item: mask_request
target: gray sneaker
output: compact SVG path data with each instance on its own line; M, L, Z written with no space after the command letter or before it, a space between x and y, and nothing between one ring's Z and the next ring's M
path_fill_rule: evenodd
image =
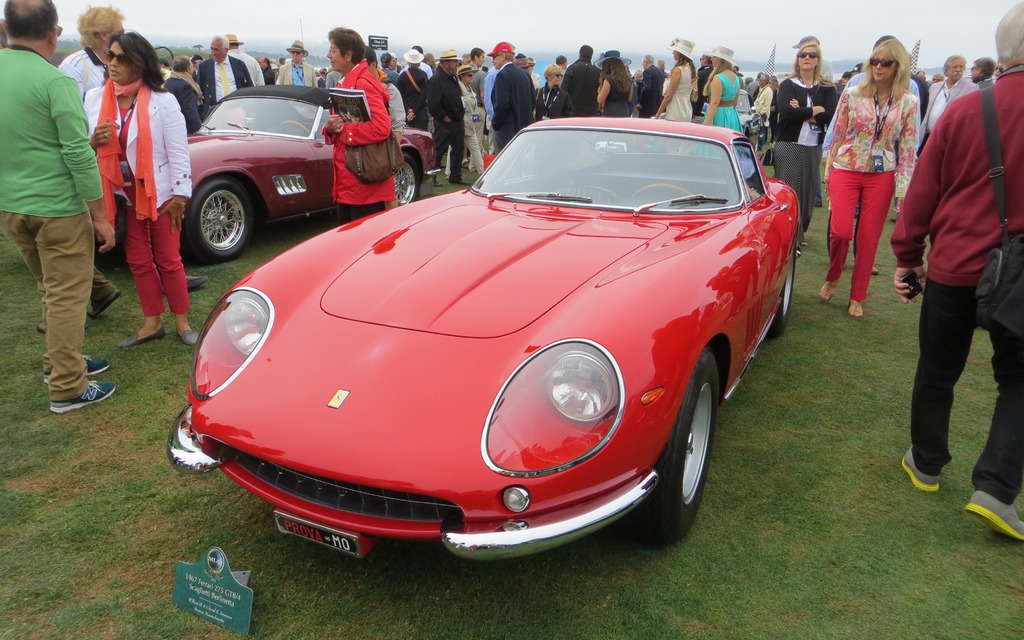
M1024 541L1024 525L1019 518L1014 505L1000 502L992 496L982 491L975 491L965 509L969 513L981 519L987 526L1000 533L1014 539Z
M115 389L114 383L110 382L100 382L90 381L85 391L81 396L61 401L51 401L50 406L50 410L55 413L64 414L101 401L106 399L112 395Z
M906 453L901 462L901 466L909 476L914 486L922 491L929 492L935 492L939 490L939 482L940 476L924 474L918 469L914 461L911 448Z

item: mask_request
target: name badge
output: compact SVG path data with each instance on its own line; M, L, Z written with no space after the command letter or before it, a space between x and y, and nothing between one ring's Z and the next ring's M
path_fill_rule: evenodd
M121 161L120 164L121 174L122 172L122 178L125 184L130 184L132 180L132 174L130 166L127 161Z
M480 122L480 117L479 113L473 113L472 116L472 122Z
M819 134L823 131L822 130L821 126L816 123L810 123L809 128L812 133Z
M884 168L882 152L880 149L874 149L872 153L873 168L874 172L884 172Z

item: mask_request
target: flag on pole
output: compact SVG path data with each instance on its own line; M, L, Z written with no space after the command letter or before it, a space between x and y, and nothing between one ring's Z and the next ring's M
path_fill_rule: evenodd
M911 75L917 72L918 68L918 63L921 40L918 40L914 46L910 56L911 60Z
M770 77L774 76L775 70L775 65L776 47L777 46L773 45L773 49L770 55L767 63L765 69L765 73Z

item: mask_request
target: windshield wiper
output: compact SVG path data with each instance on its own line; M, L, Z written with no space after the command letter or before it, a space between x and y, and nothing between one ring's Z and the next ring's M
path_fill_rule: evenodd
M508 192L504 193L496 193L487 195L489 203L495 200L510 197L517 197L529 199L543 199L570 202L585 203L589 204L593 202L592 198L581 196L575 196L556 193L525 193Z
M253 135L251 130L247 127L241 124L233 122L228 122L227 124L232 127L234 127L246 131L249 135Z
M634 217L658 207L667 206L671 207L680 206L686 204L700 204L705 203L728 204L729 200L726 198L707 196L703 194L693 194L672 199L660 201L636 207L633 212Z

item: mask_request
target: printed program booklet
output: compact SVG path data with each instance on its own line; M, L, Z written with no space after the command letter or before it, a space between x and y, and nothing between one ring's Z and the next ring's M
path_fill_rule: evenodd
M370 120L370 109L364 90L335 87L329 90L331 102L335 112L347 121L358 122L364 122Z

